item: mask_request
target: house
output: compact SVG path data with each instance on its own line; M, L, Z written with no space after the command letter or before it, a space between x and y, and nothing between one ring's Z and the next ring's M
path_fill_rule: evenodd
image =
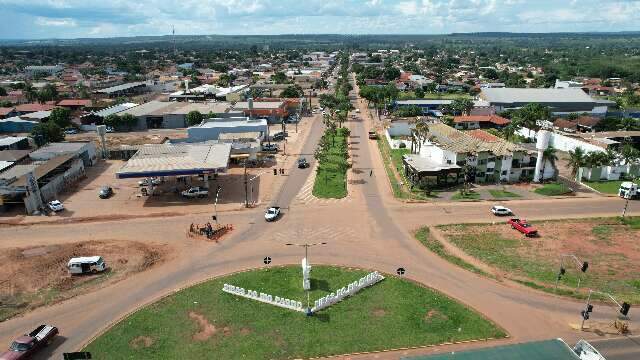
M49 104L33 103L30 103L26 104L22 104L15 107L15 111L20 115L37 112L44 111L52 111L55 107L55 105Z
M1 107L0 110L0 119L4 119L10 117L12 117L18 115L14 107Z
M575 124L576 123L578 132L579 131L585 132L589 132L594 131L595 126L599 124L602 120L601 118L590 116L581 116L574 120Z
M452 104L453 100L429 99L420 99L416 100L399 100L394 102L393 105L394 109L405 107L409 107L416 106L422 109L422 113L425 115L432 114L436 111L440 111L443 106Z
M49 65L41 66L26 66L24 71L27 76L32 77L38 74L44 74L48 76L52 76L57 74L64 70L64 66L60 64L53 66Z
M27 137L0 137L0 150L25 150L31 148Z
M66 99L59 101L56 105L59 107L67 108L73 111L74 110L82 110L86 108L88 108L92 106L92 100L88 99Z
M283 101L248 101L246 102L238 102L233 106L232 110L243 112L245 116L267 118L272 123L276 123L281 121L286 118L289 114L286 107L286 103Z
M461 130L484 129L491 128L496 129L500 129L507 125L511 122L510 120L505 118L498 115L492 114L494 115L479 115L459 116L455 116L453 121L455 128Z
M467 175L469 181L477 183L517 182L533 178L536 162L536 153L479 129L467 132L461 131L441 123L428 124L428 138L420 144L412 144L416 152L403 156L404 171L407 178L415 185L426 183L434 187L445 187L455 185L464 181L464 173L463 168L469 168ZM555 172L552 165L545 169L544 178L554 177Z
M575 132L577 129L577 125L575 122L561 118L559 118L553 121L553 127L561 131L568 132Z
M533 88L486 88L481 90L479 98L486 101L499 112L509 109L516 109L525 106L530 103L537 103L550 108L553 113L591 113L599 105L597 101L593 99L580 88L555 89Z
M144 92L149 84L146 82L132 82L106 88L94 91L95 94L104 95L110 98L116 98L122 96L126 96L138 94Z

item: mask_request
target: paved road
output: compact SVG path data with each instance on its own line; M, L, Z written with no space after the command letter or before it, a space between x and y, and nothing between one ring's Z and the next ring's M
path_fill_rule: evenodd
M632 336L628 337L620 337L611 339L595 340L589 342L608 360L636 360L640 359L640 336Z
M192 216L133 220L114 223L85 223L62 226L47 225L0 229L0 238L23 239L30 244L41 244L69 240L69 233L81 236L70 240L97 239L131 239L167 245L171 255L164 263L139 275L97 291L48 307L39 309L0 324L0 344L36 324L47 322L58 325L64 337L51 348L51 354L58 356L64 351L76 350L116 320L139 307L194 282L240 270L262 266L263 256L271 256L274 264L298 264L302 254L300 249L284 246L288 242L323 240L330 244L313 250L310 257L313 263L335 264L374 269L393 274L399 266L407 269L407 277L437 289L476 309L507 330L512 337L507 342L564 337L569 343L583 336L592 337L596 335L575 333L567 324L577 321L582 304L531 290L509 282L499 282L478 276L454 266L428 251L413 238L411 230L426 224L492 221L488 211L489 203L398 204L392 197L381 160L374 142L367 139L367 131L372 125L369 119L347 123L352 131L351 148L355 169L372 169L351 176L362 183L349 185L352 201L333 206L292 205L292 201L312 171L292 168L277 198L278 204L288 208L280 221L268 224L263 221L261 209L225 214L225 221L237 224L234 235L217 245L186 238L184 232L190 222L199 220ZM606 216L617 215L622 202L614 198L576 198L560 200L512 201L508 205L531 219L555 217ZM321 132L321 125L316 123L302 152L311 154ZM380 354L379 359L424 353L427 349ZM606 317L598 313L593 316L594 320L607 321ZM359 102L362 116L365 110Z

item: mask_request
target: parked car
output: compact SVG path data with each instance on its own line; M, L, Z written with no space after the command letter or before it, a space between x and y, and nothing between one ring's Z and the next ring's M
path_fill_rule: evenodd
M67 266L69 274L83 274L90 273L94 274L96 273L105 271L107 267L105 262L102 257L98 256L93 256L89 257L80 257L72 258L68 261Z
M112 196L113 194L113 189L109 186L102 186L100 190L98 196L102 199L106 199Z
M157 178L146 178L144 179L139 181L138 184L140 187L145 186L155 185L154 186L161 184L161 180Z
M67 134L78 134L78 130L75 128L68 128L64 130L64 133Z
M59 331L56 327L49 325L41 325L29 333L15 339L11 344L9 349L0 355L0 360L18 360L31 358L40 350L51 343Z
M494 215L499 216L513 215L513 212L508 208L503 206L497 205L496 205L491 208L491 211Z
M299 158L297 162L298 164L298 168L302 169L307 168L310 166L310 165L306 159L307 158Z
M628 182L622 182L619 188L618 195L623 198L630 199L635 199L640 197L640 192L638 184L631 182L626 181Z
M525 236L530 237L534 237L538 235L538 231L531 224L527 223L524 219L513 218L508 221L508 222L512 227L512 228L517 230L524 234Z
M278 132L273 135L272 138L275 141L279 141L284 140L287 136L288 134L285 132Z
M209 194L208 189L201 187L193 187L187 190L186 190L181 193L183 197L190 198L203 198L208 196Z
M373 140L377 139L377 135L376 131L372 131L374 130L368 132L368 138L371 139L375 139Z
M265 219L268 223L269 222L276 220L279 216L281 212L281 211L280 207L271 207L269 208L268 208L265 214Z
M111 133L115 132L114 128L109 126L106 126L106 131L107 133Z
M48 202L47 205L50 210L54 212L56 212L64 210L64 207L62 203L58 200L55 200Z
M262 147L262 152L267 152L274 153L278 151L278 145L276 144L263 144Z

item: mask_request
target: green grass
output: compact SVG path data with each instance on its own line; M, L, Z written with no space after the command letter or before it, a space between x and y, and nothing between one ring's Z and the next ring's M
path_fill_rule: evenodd
M480 194L475 192L468 192L464 194L457 192L456 194L452 196L451 200L458 201L472 201L479 200L480 198Z
M567 194L571 193L571 189L562 183L548 183L539 188L535 189L534 192L541 195L550 196L558 196Z
M391 277L310 317L300 313L221 292L222 284L227 283L305 302L305 294L301 287L301 276L299 266L255 270L212 280L178 292L131 315L92 342L83 350L92 352L93 359L283 359L317 357L347 353L426 345L452 341L504 337L504 332L478 314L444 295L402 279ZM311 299L317 299L365 275L365 271L316 266L312 271L312 284ZM190 311L205 317L216 330L210 338L198 341L192 337L201 329L189 316ZM134 339L142 336L148 337L152 342L148 347L132 346Z
M616 194L617 196L621 183L625 181L602 181L596 182L584 181L583 183L599 192L609 194Z
M415 234L416 239L420 241L424 245L431 251L442 258L448 261L469 271L489 277L493 277L491 275L458 257L449 253L444 247L442 243L430 235L429 227L426 226L419 229Z
M491 189L493 190L488 190L488 191L493 197L498 199L509 198L516 198L521 197L520 195L515 193L504 190L499 190Z
M337 134L333 138L329 135L325 133L325 137L328 145L326 152L326 156L320 161L316 175L314 186L312 191L313 195L319 198L344 198L347 194L347 186L346 181L348 166L347 160L348 156L347 145L347 129L338 129Z

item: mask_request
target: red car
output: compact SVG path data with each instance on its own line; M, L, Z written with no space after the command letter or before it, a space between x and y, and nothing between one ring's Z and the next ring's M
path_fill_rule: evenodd
M524 234L525 236L530 237L534 237L538 235L537 229L534 228L531 224L527 223L524 219L513 218L508 221L508 222L512 227L512 228L517 230Z
M29 333L15 339L10 346L10 349L0 355L0 360L19 360L31 358L34 354L53 341L54 337L58 334L58 330L56 327L48 325L41 325Z

